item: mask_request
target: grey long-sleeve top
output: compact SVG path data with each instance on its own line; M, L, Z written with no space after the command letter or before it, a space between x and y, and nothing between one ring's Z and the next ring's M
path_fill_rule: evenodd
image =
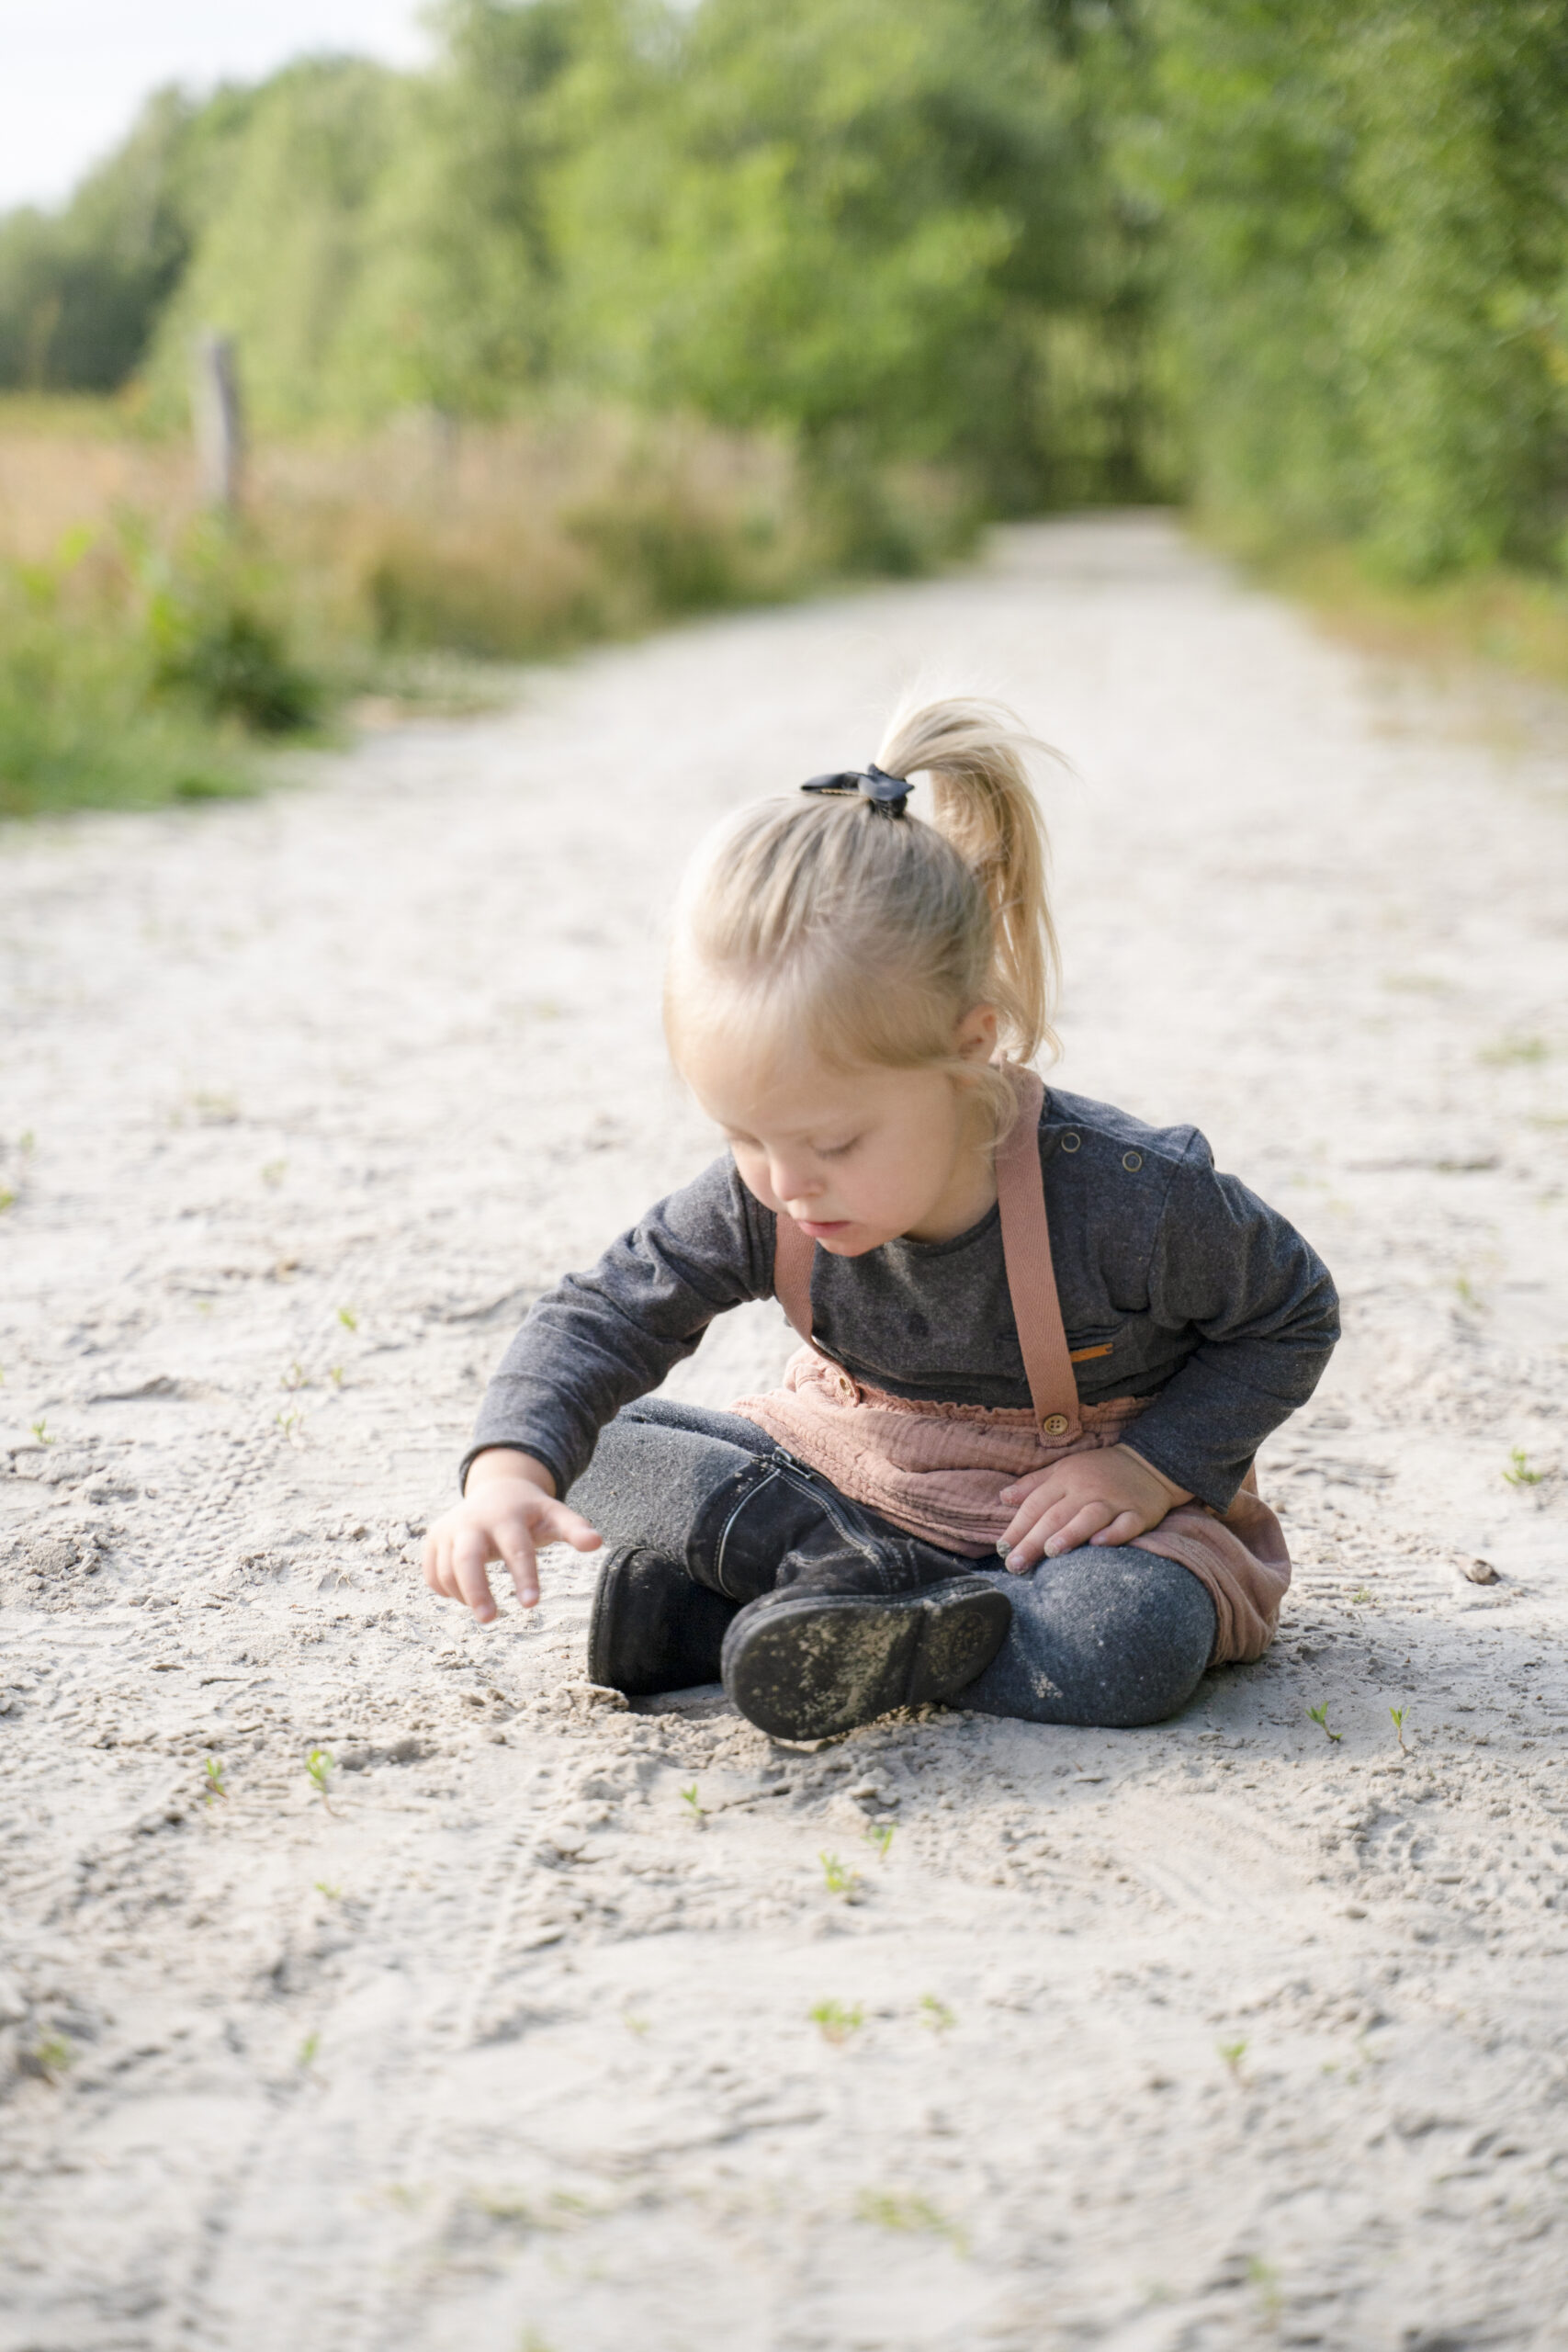
M1191 1125L1156 1129L1115 1108L1048 1090L1038 1130L1055 1270L1069 1348L1106 1350L1076 1368L1083 1403L1132 1395L1153 1399L1136 1423L1135 1450L1176 1484L1219 1510L1227 1507L1261 1442L1312 1394L1338 1335L1337 1297L1326 1267L1292 1227L1235 1178L1216 1172L1206 1139ZM712 1318L741 1302L772 1295L775 1216L750 1193L728 1154L656 1206L588 1272L569 1275L534 1305L487 1390L463 1473L485 1447L518 1447L547 1464L563 1495L588 1464L601 1427L694 1351ZM854 1259L816 1252L812 1285L815 1343L857 1377L900 1396L1020 1408L1031 1402L1009 1291L997 1209L972 1228L942 1243L898 1238Z

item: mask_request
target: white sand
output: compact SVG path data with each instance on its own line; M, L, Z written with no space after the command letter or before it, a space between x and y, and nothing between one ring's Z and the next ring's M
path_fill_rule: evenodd
M0 2342L10 2352L1000 2352L1319 2345L1357 2352L1568 2345L1568 1700L1564 1699L1568 819L1552 707L1501 689L1489 707L1371 674L1147 520L1021 530L976 575L694 628L536 682L514 714L370 741L306 790L248 806L15 831L0 843L6 966L3 1421ZM483 1634L418 1581L412 1539L440 1507L484 1376L527 1297L699 1164L713 1147L663 1071L655 1018L660 927L690 842L718 809L871 751L889 692L916 671L1005 691L1078 765L1052 793L1071 977L1064 1082L1157 1119L1190 1118L1324 1250L1344 1289L1348 1334L1320 1396L1264 1456L1300 1565L1280 1642L1259 1667L1214 1674L1181 1721L1118 1736L944 1717L882 1725L810 1756L773 1747L712 1693L664 1710L617 1712L581 1687L589 1562L550 1555L546 1606ZM780 1360L779 1324L760 1308L717 1335L680 1385L718 1402ZM826 1892L821 1853L861 1873L855 1901ZM810 2018L828 2001L860 2019L835 2043ZM305 1772L315 1746L333 1752L329 1809ZM1544 1481L1504 1482L1512 1447Z

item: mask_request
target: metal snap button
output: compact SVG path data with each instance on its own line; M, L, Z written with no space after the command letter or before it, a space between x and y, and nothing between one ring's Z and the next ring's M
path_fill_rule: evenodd
M1069 1132L1062 1136L1060 1146L1064 1152L1070 1153L1077 1151L1080 1147L1081 1139L1077 1134Z
M1059 1436L1066 1433L1069 1426L1067 1418L1061 1414L1053 1414L1046 1417L1042 1423L1043 1432L1050 1436Z
M1134 1150L1131 1150L1123 1155L1122 1161L1123 1168L1130 1172L1136 1172L1142 1166L1142 1155Z

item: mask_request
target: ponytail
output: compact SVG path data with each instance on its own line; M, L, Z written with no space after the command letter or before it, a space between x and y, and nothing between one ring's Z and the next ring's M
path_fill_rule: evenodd
M933 786L932 823L964 859L984 894L993 924L992 967L985 994L998 1008L1003 1038L1012 1057L1028 1064L1047 1046L1054 1057L1059 1045L1051 1024L1059 977L1059 948L1047 896L1048 849L1044 822L1029 778L1029 755L1060 756L1031 737L1005 707L976 699L950 698L894 717L877 756L877 764L895 776L930 775Z
M952 698L912 709L894 718L875 759L888 778L930 780L930 817L890 813L869 796L795 796L750 805L706 842L682 890L666 982L665 1027L678 1066L700 1037L745 1035L761 1054L807 1048L838 1066L948 1067L993 1096L998 1122L1007 1117L1013 1095L999 1072L980 1070L953 1054L955 1027L978 1004L996 1007L1001 1051L1024 1064L1057 1044L1051 1024L1059 955L1046 893L1047 838L1029 777L1032 760L1051 753L1004 707L980 700Z

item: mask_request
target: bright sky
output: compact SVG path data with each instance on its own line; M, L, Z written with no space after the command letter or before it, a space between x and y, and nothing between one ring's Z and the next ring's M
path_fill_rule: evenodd
M430 43L420 28L420 0L0 0L0 210L23 202L52 204L65 196L86 167L119 141L147 93L172 81L202 90L223 79L256 79L298 54L332 51L368 55L404 65L427 56Z

